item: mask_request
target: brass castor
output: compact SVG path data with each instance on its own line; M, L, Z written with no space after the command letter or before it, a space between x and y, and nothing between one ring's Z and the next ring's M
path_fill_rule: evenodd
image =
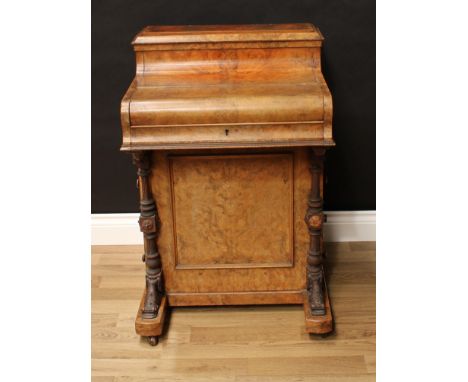
M158 337L156 336L148 336L147 339L150 345L152 346L156 346L158 343Z

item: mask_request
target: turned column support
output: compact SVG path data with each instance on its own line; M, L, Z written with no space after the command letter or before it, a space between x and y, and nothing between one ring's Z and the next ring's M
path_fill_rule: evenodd
M325 315L326 311L324 301L324 282L322 240L324 216L323 211L323 201L321 193L321 178L323 167L323 157L325 153L325 149L321 148L314 148L311 153L311 162L310 166L311 180L311 189L308 198L308 205L305 218L309 233L310 241L307 259L307 297L309 301L311 315Z
M138 185L140 200L140 216L139 221L140 229L144 236L144 251L143 260L146 265L146 293L142 311L142 319L152 319L157 317L162 297L164 293L161 258L157 246L157 241L159 230L159 219L155 202L152 195L149 183L149 176L151 169L150 152L146 151L138 151L132 153L134 165L137 167L138 181Z

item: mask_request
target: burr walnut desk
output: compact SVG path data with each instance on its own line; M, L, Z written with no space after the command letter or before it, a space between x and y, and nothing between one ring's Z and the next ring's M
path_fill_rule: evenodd
M321 48L323 37L317 28L310 24L284 24L278 25L193 26L149 26L139 33L133 42L136 58L136 75L121 103L122 150L131 152L137 168L141 215L139 225L144 237L144 260L146 264L146 286L136 320L136 331L154 345L162 331L168 306L266 304L304 304L305 328L308 333L326 333L332 330L332 315L323 272L322 213L323 157L326 149L335 145L332 136L332 102L330 93L321 72Z

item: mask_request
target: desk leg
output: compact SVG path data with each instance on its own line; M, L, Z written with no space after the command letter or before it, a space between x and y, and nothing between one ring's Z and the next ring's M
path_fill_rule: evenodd
M312 156L310 169L312 182L308 200L308 207L306 212L305 221L307 225L310 238L310 242L307 259L307 289L305 297L306 330L311 333L326 333L332 330L332 321L325 281L322 261L323 259L323 239L322 241L324 216L323 211L323 200L321 194L321 176L323 169L323 161L324 149L315 149Z
M145 151L133 152L133 162L137 167L139 195L140 195L140 216L139 221L140 229L144 236L144 252L143 259L146 264L146 287L142 302L137 316L136 325L136 330L138 334L147 336L150 344L156 345L157 341L157 336L161 335L165 312L164 311L166 306L165 302L161 259L158 251L157 244L158 231L160 224L155 201L153 199L149 184L150 164L150 152Z

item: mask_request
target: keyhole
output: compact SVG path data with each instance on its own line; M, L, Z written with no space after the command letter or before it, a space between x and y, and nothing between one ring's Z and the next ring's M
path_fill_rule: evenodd
M225 131L225 135L228 136L229 135L229 131L227 128Z

